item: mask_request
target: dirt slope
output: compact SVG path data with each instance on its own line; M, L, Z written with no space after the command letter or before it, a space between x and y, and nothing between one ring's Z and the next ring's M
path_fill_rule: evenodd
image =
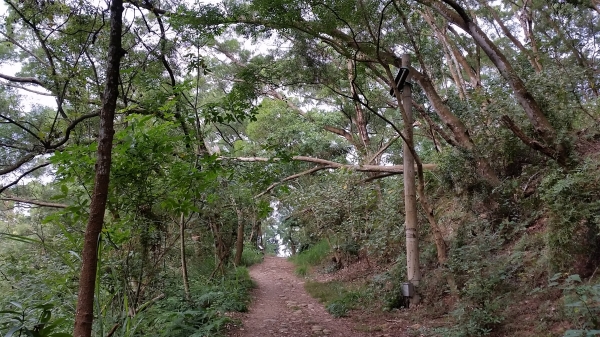
M293 274L293 265L284 258L272 257L265 257L264 262L250 268L250 274L257 284L253 294L253 301L248 312L237 317L243 321L243 326L234 328L230 333L229 337L258 337L281 336L303 337L314 336L338 336L342 337L391 336L402 337L406 336L399 325L387 323L383 319L383 325L379 325L371 319L363 320L359 317L335 318L328 314L318 301L308 295L303 286L304 281Z

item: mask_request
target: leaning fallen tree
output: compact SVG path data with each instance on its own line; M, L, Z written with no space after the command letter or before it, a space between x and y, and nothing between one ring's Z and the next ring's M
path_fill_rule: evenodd
M317 166L302 172L286 177L279 181L272 184L262 192L255 196L257 198L264 195L282 183L323 170L330 169L343 169L360 172L380 173L381 174L366 179L365 182L376 179L404 173L404 165L372 165L350 164L343 164L319 158L304 156L294 156L289 159L295 161L299 161L317 164ZM283 160L282 158L252 157L219 157L218 160L223 161L252 162L279 162ZM422 164L423 170L433 170L438 166L435 164Z

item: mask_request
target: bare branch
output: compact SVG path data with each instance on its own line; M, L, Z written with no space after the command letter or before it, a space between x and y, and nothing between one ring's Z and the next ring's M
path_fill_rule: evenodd
M36 155L37 154L29 154L23 157L14 164L10 166L7 168L0 170L0 175L3 175L11 172L19 168L24 164L28 162L33 159Z
M42 64L46 66L47 66L47 63L42 60L41 58L31 51L26 48L22 45L16 40L10 36L1 31L0 30L0 35L4 36L8 41L17 46L27 53L28 54L33 57L37 60Z
M380 173L382 174L375 175L365 179L361 181L361 183L365 183L373 181L379 179L385 178L391 176L397 175L400 173Z
M41 95L54 97L55 95L51 93L46 93L39 91L34 90L21 86L9 83L1 83L1 85L5 85L6 86L15 88L23 90L36 94Z
M11 124L12 124L18 127L24 131L28 133L36 139L43 145L46 146L47 142L42 139L34 132L22 125L20 122L16 121L9 117L0 114L0 118L5 120Z
M531 148L536 150L553 159L556 159L557 153L552 149L536 140L529 137L523 131L508 115L504 115L501 117L501 121L524 143Z
M258 198L262 196L271 191L271 190L284 182L299 178L300 177L306 175L308 175L321 170L334 168L336 167L326 165L324 166L317 166L313 168L287 177L278 182L271 184L266 190L255 196L255 198Z
M99 114L99 110L96 110L96 111L89 114L83 115L78 118L74 120L69 124L65 130L65 135L63 139L57 143L52 145L48 145L46 148L50 150L56 149L67 142L70 136L71 131L81 122L85 120L90 118L97 117Z
M52 163L47 162L47 163L42 164L35 167L25 172L19 176L16 180L11 183L0 188L0 194L10 187L16 185L22 178L35 171L46 166L50 165Z
M381 147L370 159L366 161L367 165L371 163L393 144L396 140L400 138L400 136L398 135L394 137L389 141L389 142Z
M0 74L0 78L13 82L35 84L44 87L44 85L41 81L36 78L32 77L16 77L3 74Z
M146 3L142 3L138 1L134 0L127 0L129 1L124 2L124 4L128 4L128 3L133 5L136 7L145 9L153 13L158 16L160 14L168 16L171 14L165 10L158 8L153 7L147 0Z
M28 204L46 207L55 208L65 208L69 206L65 204L53 203L44 201L34 200L25 199L16 197L8 196L6 197L0 198L0 200L5 201L13 201L15 202Z
M399 173L403 173L404 169L403 165L391 165L387 166L375 165L361 165L343 164L319 158L303 156L295 156L290 159L297 161L308 162L328 166L332 166L330 168L351 170L361 172L376 172ZM276 162L282 160L279 158L253 157L220 157L219 160L229 160L243 162ZM437 164L423 164L423 168L427 170L432 170L436 168Z

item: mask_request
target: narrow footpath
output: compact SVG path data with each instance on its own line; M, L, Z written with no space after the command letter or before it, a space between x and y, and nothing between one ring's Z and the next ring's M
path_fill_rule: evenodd
M263 263L255 265L250 268L250 275L257 285L253 292L253 300L248 313L241 314L242 326L234 328L230 333L229 337L267 337L276 336L305 337L321 336L358 337L374 336L381 337L401 337L406 335L400 331L389 327L376 331L366 323L361 323L359 317L335 318L326 312L323 305L309 295L304 288L304 281L295 275L293 265L284 258L266 256Z

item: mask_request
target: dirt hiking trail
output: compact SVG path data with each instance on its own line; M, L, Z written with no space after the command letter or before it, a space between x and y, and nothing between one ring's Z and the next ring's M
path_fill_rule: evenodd
M243 326L235 327L229 333L229 337L267 337L276 336L305 337L321 336L344 337L364 337L368 336L387 337L404 337L404 327L399 324L389 323L384 318L381 326L372 321L373 317L364 320L356 315L344 318L335 318L327 313L323 305L309 295L304 288L304 281L295 275L293 265L284 258L265 256L264 262L250 267L250 275L257 284L257 288L253 290L253 299L248 312L235 317L241 319Z

